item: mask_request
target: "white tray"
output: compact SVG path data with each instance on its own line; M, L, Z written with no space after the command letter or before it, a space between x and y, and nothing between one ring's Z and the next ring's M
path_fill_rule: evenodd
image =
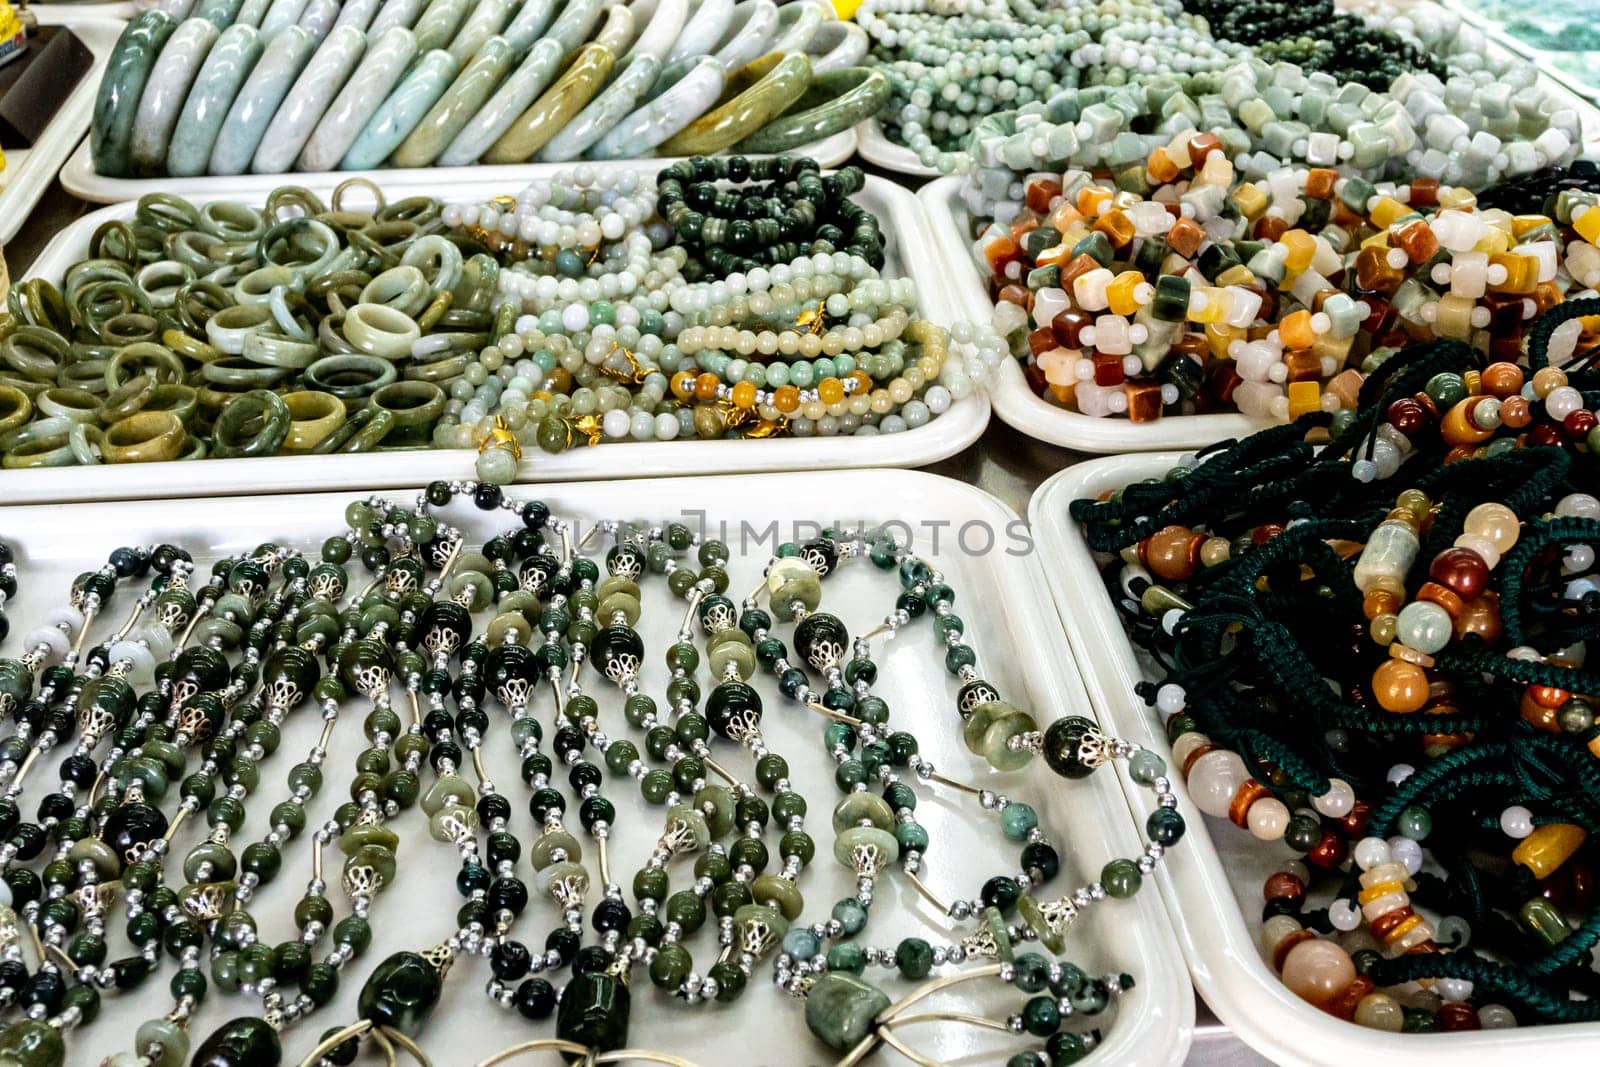
M559 164L508 164L455 167L395 168L326 172L288 172L283 174L134 179L104 177L95 172L87 138L61 169L61 183L69 192L87 201L110 204L134 199L151 192L164 192L194 200L215 197L222 188L235 197L250 192L264 194L286 184L336 183L347 178L360 177L376 181L386 189L454 188L464 184L498 183L506 188L520 188L532 174L554 167L571 167L585 163L597 167L665 166L683 157L650 158L642 160L575 161ZM852 127L788 154L813 157L824 167L836 167L850 158L856 150L856 133Z
M604 443L551 456L532 446L526 448L517 481L536 482L680 475L687 471L709 474L769 471L921 466L951 456L979 438L990 417L988 399L979 391L920 428L868 438L854 437ZM475 454L472 450L409 450L360 455L321 455L0 471L0 498L11 503L148 498L192 494L222 494L398 486L434 479L472 477ZM945 326L955 319L916 197L889 181L869 176L859 198L884 221L889 271L915 278L928 317ZM136 205L125 203L97 211L70 224L40 254L28 273L58 283L69 265L84 257L93 231L106 220L132 218ZM459 201L519 191L527 182L565 167L550 164L522 167L506 181L446 184L442 179L405 189ZM262 193L234 190L227 179L205 179L209 187L197 200L242 199L260 201ZM306 176L306 186L326 196L342 176Z
M1108 453L1197 448L1263 428L1267 423L1238 414L1165 415L1153 422L1135 423L1125 418L1086 416L1049 402L1031 390L1018 361L1008 358L1002 363L990 387L990 398L998 418L1020 431L1048 443L1087 452ZM976 262L972 240L967 239L969 215L960 193L965 178L953 176L931 182L918 190L935 242L946 265L946 276L958 304L957 316L988 324L994 311L986 282Z
M722 523L780 527L779 539L816 536L810 523L950 520L929 559L955 587L984 675L1043 724L1062 714L1094 715L1061 642L1036 558L1004 552L1016 514L970 486L920 473L865 471L805 479L764 476L635 482L623 493L611 482L514 489L513 499L543 498L557 516L591 524L603 518L669 521L702 511L712 537ZM0 508L0 528L17 552L22 589L7 605L14 635L24 634L60 599L72 577L124 544L210 544L212 554L195 553L203 575L216 556L250 549L266 538L314 554L323 538L339 529L345 504L366 494L305 495L83 505L68 524L54 508ZM954 704L955 682L930 653L937 648L925 620L900 637L873 641L882 676L876 690L918 735L922 755L959 780L978 781L1033 805L1062 855L1062 871L1049 888L1060 893L1093 877L1110 858L1137 855L1140 843L1124 799L1108 771L1081 782L1062 782L1041 765L999 776L962 746ZM1138 983L1102 1025L1105 1041L1084 1063L1110 1067L1158 1067L1182 1063L1190 1044L1194 1001L1160 899L1148 889L1134 898L1093 907L1068 937L1065 956L1094 974L1126 970ZM801 1008L772 986L769 955L736 1008L670 1006L643 976L634 983L630 1046L670 1050L703 1066L800 1067L838 1059L805 1030ZM375 966L393 951L426 949L454 930L456 851L429 838L421 810L412 808L390 824L402 837L398 882L374 901L370 949L343 970L337 1000L289 1032L283 1063L296 1065L327 1027L354 1021L357 992ZM812 806L805 825L816 838L818 857L801 882L809 922L854 890L854 876L831 859L832 762L821 749L821 720L793 707L763 671L754 681L768 708L763 724L772 748L787 757ZM487 1002L485 961L459 958L420 1041L439 1067L467 1067L511 1043L551 1035L553 1023L531 1024ZM925 878L937 893L975 896L982 878L1015 867L1017 851L972 804L920 786L918 816L933 837ZM106 998L98 1021L68 1036L68 1063L93 1064L125 1047L138 1022L166 1011L171 962L164 956L161 971L128 996ZM606 772L602 789L620 812L610 851L613 875L632 906L631 876L659 832L661 812L640 802L637 787ZM235 848L259 839L289 769L316 738L319 716L303 707L285 723L281 747L264 765ZM991 1065L1040 1041L947 1024L909 1032L913 1045L943 1064ZM877 623L899 592L893 577L859 562L828 579L825 602L856 634ZM935 914L897 871L882 876L867 936L875 946L941 928ZM682 618L682 604L654 577L644 582L642 691L660 697L668 677L660 654ZM309 832L284 849L284 868L252 907L270 943L281 939L310 870ZM349 705L333 730L322 791L309 805L308 826L320 825L340 802L362 744L359 708ZM515 831L527 849L534 840L503 711L496 705L483 751L491 774L512 803ZM1025 996L992 980L967 985L959 1008L1000 1018L1019 1009ZM730 593L739 598L756 585L776 540L744 547L731 540ZM195 1046L223 1020L259 1011L258 1002L213 990L190 1028ZM641 742L641 734L623 723L617 691L586 666L582 681L600 703L607 732ZM492 522L463 500L444 513L475 543L506 528L507 512ZM537 948L556 921L553 905L541 898L531 903L512 934ZM997 530L1000 549L980 555L961 550L953 531L970 522ZM179 831L168 861L174 872L205 829L198 820ZM713 740L713 750L734 772L749 775L752 760L726 741ZM124 619L139 585L118 589L116 605L90 640ZM702 974L714 950L710 924L689 943ZM876 967L870 977L897 998L914 985ZM54 782L58 752L26 793L28 811L45 782ZM533 707L548 737L554 710L542 692ZM585 865L595 874L588 841L570 809L566 824L586 845ZM866 1063L894 1067L906 1062L881 1051ZM928 529L919 527L913 544L930 550ZM119 949L123 924L110 922ZM361 1062L381 1062L369 1048ZM348 909L332 889L339 915Z
M123 29L123 24L105 16L98 8L53 6L47 9L35 9L42 25L67 25L93 55L93 63L31 149L7 152L5 169L0 172L0 246L14 238L89 125L98 87L108 56Z
M922 164L913 150L888 138L877 118L873 117L862 121L856 128L859 154L873 164L907 175L917 177L938 177L941 173L936 169Z
M1259 945L1261 886L1278 868L1284 849L1265 846L1231 824L1218 823L1218 834L1187 796L1181 775L1172 775L1188 830L1156 875L1197 990L1211 1010L1243 1041L1279 1065L1405 1065L1411 1067L1501 1067L1510 1062L1554 1062L1591 1056L1600 1038L1600 1022L1460 1033L1398 1034L1377 1031L1335 1018L1294 996L1263 958ZM1163 475L1180 461L1179 453L1098 458L1066 469L1044 483L1029 502L1029 523L1074 656L1103 723L1119 735L1167 756L1171 753L1158 714L1135 695L1134 684L1151 676L1126 634L1104 586L1094 557L1068 513L1069 502ZM1128 786L1128 798L1141 823L1151 809L1146 791Z

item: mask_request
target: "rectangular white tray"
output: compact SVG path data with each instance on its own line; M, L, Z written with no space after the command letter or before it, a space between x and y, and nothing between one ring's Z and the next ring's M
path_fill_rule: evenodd
M193 199L212 198L220 187L238 196L249 191L264 194L286 184L309 185L327 180L334 183L354 176L378 181L384 188L403 188L409 191L491 182L518 189L531 175L552 167L572 167L584 163L598 167L666 166L682 157L636 160L578 161L562 164L513 164L415 168L384 168L346 171L140 179L104 177L95 171L87 137L61 169L62 186L78 197L96 203L117 203L158 191ZM814 157L824 168L842 165L856 151L856 133L852 127L788 154Z
M1032 390L1018 361L1006 358L990 385L990 398L997 416L1011 427L1047 443L1092 453L1114 453L1200 447L1262 428L1266 424L1237 413L1162 417L1152 422L1136 423L1124 418L1102 418L1080 414L1047 401ZM946 277L959 305L959 316L986 324L993 318L994 306L969 233L969 213L961 193L965 177L943 177L922 187L916 194L926 212L929 227L947 267Z
M107 17L96 8L55 7L37 12L42 25L66 25L93 54L93 63L31 148L7 152L5 169L0 172L0 246L14 238L89 125L100 78L109 54L122 30L123 23Z
M739 599L755 585L778 540L810 538L822 524L910 522L915 546L954 587L984 676L1043 725L1064 714L1094 715L1062 642L1035 556L1008 552L1021 520L992 497L955 481L913 472L862 471L807 478L771 475L516 487L512 499L543 498L556 516L590 525L603 518L700 523L715 537L729 523L731 595ZM0 507L0 529L18 556L21 589L7 605L15 644L62 596L75 573L100 565L117 546L171 541L194 549L202 575L220 555L249 550L266 538L315 556L322 539L340 529L344 506L364 493L84 504L70 514L46 507ZM961 743L953 680L944 670L928 626L915 624L902 635L872 642L882 674L876 688L942 772L1033 804L1062 857L1062 871L1046 890L1060 893L1093 878L1110 858L1136 855L1141 847L1126 802L1109 772L1066 783L1040 765L1007 774L993 773ZM1101 1026L1106 1040L1084 1063L1109 1067L1163 1067L1182 1063L1190 1044L1194 1003L1161 901L1149 888L1132 899L1096 905L1070 933L1065 956L1095 975L1124 970L1138 982ZM736 1008L669 1006L642 975L634 984L630 1046L672 1051L706 1067L809 1067L838 1059L806 1032L801 1008L772 986L769 956ZM296 1065L327 1026L354 1021L357 992L376 964L395 950L428 948L454 931L456 852L428 837L421 811L413 808L390 824L402 838L398 882L373 903L373 945L344 971L337 1000L290 1032L283 1062ZM817 860L800 881L809 922L854 891L854 877L831 858L832 762L819 745L822 721L784 699L765 672L753 680L765 701L764 732L812 804L805 824L816 840ZM1016 844L1004 840L993 817L935 787L919 787L918 816L932 836L924 878L938 894L974 897L984 877L1016 867ZM482 990L489 971L482 959L458 959L421 1041L439 1067L469 1067L494 1051L553 1031L490 1005ZM99 1020L69 1035L68 1064L92 1064L124 1048L138 1022L165 1011L171 963L133 994L106 998ZM610 850L613 875L632 904L631 876L660 830L661 810L641 804L636 787L607 773L602 789L620 811ZM874 625L893 605L897 581L864 562L846 566L826 581L824 604L856 634ZM320 730L316 712L302 708L286 722L278 754L266 761L235 848L258 839L289 771ZM946 1023L902 1034L938 1063L990 1065L1039 1042ZM867 943L885 945L943 928L939 917L897 871L881 877ZM684 608L658 578L646 578L640 631L647 647L641 689L659 699L668 677L661 652L674 637ZM323 790L309 806L308 826L320 825L341 801L361 742L361 710L352 703L333 730ZM284 869L252 907L273 942L281 937L310 870L309 833L284 849ZM534 839L502 709L494 707L484 752L491 774L512 803L515 831L528 848ZM1000 1018L1019 1009L1024 995L988 980L966 986L958 1007ZM223 1020L259 1010L241 996L212 992L190 1029L196 1045ZM617 691L587 667L582 676L611 735L641 739L622 719ZM443 513L476 543L505 529L508 512L486 515L461 500ZM533 901L512 934L537 948L557 920L551 903ZM993 529L998 547L981 555L963 550L957 529ZM91 640L123 620L140 584L123 589ZM749 775L752 760L726 741L713 740L713 751L736 773ZM180 831L168 861L173 871L205 831L197 822ZM704 974L716 937L709 926L689 943ZM897 998L914 985L876 967L870 977ZM555 713L543 692L533 707L548 731ZM741 523L777 537L739 544ZM934 547L923 518L948 522ZM881 1052L867 1061L887 1067L905 1061ZM54 780L55 756L36 784Z
M832 471L846 468L923 466L957 453L979 437L989 420L989 400L979 391L923 426L893 435L700 441L615 442L571 449L555 457L528 446L517 476L523 482L794 470ZM436 478L470 478L476 453L470 450L410 450L356 455L322 455L0 471L0 499L14 503L314 490L405 485ZM943 326L955 321L939 262L914 195L889 181L870 176L858 199L884 222L889 272L915 278L926 315ZM106 220L132 218L136 205L125 203L94 212L63 229L33 264L29 274L58 282L70 264L84 257L93 231ZM519 192L527 182L566 167L552 164L517 168L518 174L498 182L449 183L437 176L431 184L404 189L458 201ZM210 179L198 202L235 199L261 203L265 193L232 189L228 179ZM344 176L304 176L306 185L325 196ZM655 174L656 164L629 164Z
M1327 1014L1292 994L1261 955L1259 939L1262 884L1278 867L1284 848L1265 846L1231 824L1209 820L1188 799L1182 776L1172 775L1188 830L1183 841L1171 850L1156 876L1198 992L1218 1018L1246 1043L1279 1065L1392 1065L1408 1067L1500 1067L1513 1062L1560 1062L1568 1057L1587 1061L1600 1041L1600 1022L1460 1033L1396 1034L1367 1029ZM1180 461L1180 452L1100 458L1073 466L1046 481L1029 501L1029 522L1073 654L1103 723L1121 736L1169 757L1170 751L1158 714L1134 694L1135 683L1153 677L1126 635L1102 580L1097 562L1067 510L1072 500L1101 494L1146 478L1160 477ZM1126 788L1137 818L1142 821L1151 809L1148 790Z

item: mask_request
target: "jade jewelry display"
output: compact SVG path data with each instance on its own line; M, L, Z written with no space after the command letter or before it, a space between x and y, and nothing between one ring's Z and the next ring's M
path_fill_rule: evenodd
M431 1063L538 1061L539 1052L683 1065L694 1061L630 1019L689 1016L723 1029L777 1014L813 1036L806 1057L858 1064L934 1042L927 1023L983 1028L1015 1067L1076 1062L1125 1027L1139 976L1086 968L1144 937L1136 893L1185 831L1162 760L1076 714L1054 715L989 680L1026 674L980 626L992 613L957 589L905 536L863 526L742 553L709 526L574 518L485 482L439 482L403 496L293 502L246 498L189 514L215 531L272 524L220 555L205 535L117 547L61 590L27 582L38 623L3 646L0 711L15 725L0 747L5 844L0 846L0 986L22 1011L0 1028L0 1055L31 1067L58 1067L120 1045L106 1062L244 1067L347 1064L367 1055ZM1158 803L1143 833L1052 830L1057 792L1090 806L1114 761ZM506 1013L468 1061L436 1040L480 989ZM135 1003L144 1021L108 1035L95 1019L111 997L120 1020ZM28 517L19 571L26 577L41 525ZM1090 947L1085 928L1126 935ZM911 489L875 476L897 498ZM647 482L642 500L668 499Z
M135 17L118 43L99 91L91 139L95 172L106 177L198 176L418 167L709 154L732 148L768 153L789 151L848 129L878 109L889 96L885 75L852 65L863 54L859 31L822 35L832 9L816 0L739 14L731 2L647 1L626 5L576 0L558 7L552 0L384 0L380 3L289 0L242 4L170 0Z
M1173 762L1199 810L1246 830L1279 860L1261 887L1260 949L1297 996L1334 1016L1374 1030L1415 1033L1593 1021L1586 957L1594 920L1590 881L1595 719L1584 658L1599 508L1593 489L1592 337L1554 354L1562 324L1595 313L1600 300L1574 298L1527 337L1529 371L1448 340L1410 348L1369 377L1355 411L1313 415L1184 461L1165 476L1071 506L1102 560L1107 591L1152 665L1137 697L1164 724Z
M517 196L453 206L422 196L388 202L372 183L346 183L326 202L303 188L284 187L260 209L225 200L197 206L162 193L144 197L130 223L108 222L93 235L86 259L65 271L59 287L38 277L14 286L0 350L6 369L0 389L11 405L0 426L0 461L10 468L191 459L346 453L398 448L477 449L476 467L485 480L510 481L525 448L553 453L596 442L896 433L920 427L961 401L1001 358L998 340L983 331L951 336L922 317L913 282L883 276L885 239L877 218L852 200L864 181L854 168L823 176L810 160L733 158L677 164L657 183L633 171L577 169L534 182Z

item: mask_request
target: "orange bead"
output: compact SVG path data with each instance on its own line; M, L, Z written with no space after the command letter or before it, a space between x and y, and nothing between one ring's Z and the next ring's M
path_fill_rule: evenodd
M756 402L757 390L754 384L748 381L741 381L734 386L731 393L732 400L736 407L743 409L752 409Z
M865 371L855 370L848 377L856 383L855 388L851 391L852 395L866 395L874 385L871 378Z
M720 381L717 376L708 372L703 372L694 379L694 394L697 399L704 401L715 399Z
M1156 148L1149 156L1147 160L1147 170L1150 181L1155 184L1166 184L1176 178L1180 173L1179 169L1163 148Z
M674 395L680 399L688 399L694 395L695 389L695 375L688 371L679 371L671 378L670 387Z
M820 400L826 404L835 404L844 399L845 395L843 384L838 378L828 377L821 380L817 387Z
M773 404L779 411L787 414L797 410L800 402L798 389L791 385L785 385L775 389L773 397Z
M1310 348L1316 338L1311 326L1311 315L1305 308L1287 315L1278 325L1279 338L1285 349L1296 350Z
M1172 525L1160 529L1140 546L1140 555L1147 566L1160 578L1170 581L1182 581L1192 576L1199 567L1199 549L1205 538L1186 527Z
M1403 714L1418 711L1424 706L1428 697L1429 685L1425 671L1417 665L1398 659L1388 659L1373 672L1372 691L1380 706L1390 712Z

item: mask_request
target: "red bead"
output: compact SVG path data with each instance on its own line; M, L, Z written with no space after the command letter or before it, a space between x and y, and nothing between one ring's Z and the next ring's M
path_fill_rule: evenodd
M1353 806L1350 813L1338 820L1340 827L1348 838L1354 839L1364 836L1371 813L1371 805L1364 801L1358 799Z
M1530 429L1528 433L1528 445L1533 446L1554 446L1562 443L1562 434L1552 423L1544 422Z
M1263 899L1269 902L1278 899L1285 899L1298 903L1305 899L1305 887L1298 877L1287 872L1278 872L1269 877L1264 884Z
M1581 440L1593 429L1600 424L1600 416L1587 409L1579 409L1568 414L1562 422L1562 428L1567 437L1572 440Z
M1449 1002L1441 1005L1438 1011L1439 1020L1444 1030L1454 1032L1476 1030L1481 1028L1476 1010L1467 1002Z
M1390 404L1386 412L1387 421L1396 429L1408 436L1414 435L1424 429L1428 423L1427 413L1423 407L1413 399L1402 398Z
M1486 587L1490 571L1482 557L1472 550L1457 547L1445 550L1437 555L1430 566L1430 577L1456 594L1463 600L1472 600L1481 594Z
M1306 855L1307 862L1314 867L1330 870L1342 864L1347 854L1347 845L1343 838L1331 831L1326 831L1319 842Z

